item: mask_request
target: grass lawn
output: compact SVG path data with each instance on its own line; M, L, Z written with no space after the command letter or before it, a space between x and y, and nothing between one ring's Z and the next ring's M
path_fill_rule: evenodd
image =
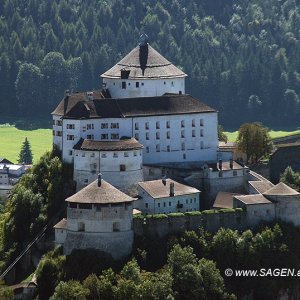
M270 134L271 138L276 138L288 136L295 134L300 134L300 130L290 131L271 130L270 130ZM228 140L231 142L237 141L236 140L238 135L238 131L233 131L235 132L226 132L224 133L228 136Z
M10 160L15 163L17 163L18 157L21 147L21 146L27 136L30 143L32 151L33 157L34 162L38 161L41 155L48 150L51 150L52 146L52 130L50 129L24 130L20 130L13 126L4 124L0 126L0 157L4 157Z

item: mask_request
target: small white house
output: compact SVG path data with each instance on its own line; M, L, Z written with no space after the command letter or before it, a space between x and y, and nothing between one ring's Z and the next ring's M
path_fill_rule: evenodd
M166 214L170 213L179 212L200 211L200 192L198 189L182 184L170 179L163 179L161 180L155 180L151 181L139 182L138 187L139 195L139 199L135 202L134 207L139 210L146 214Z
M133 223L132 219L133 213L133 207L132 203L135 199L123 193L105 181L99 175L99 178L72 196L66 199L68 204L67 211L67 219L62 220L54 226L55 232L55 243L63 246L65 255L69 255L73 249L86 249L93 248L111 254L114 259L119 259L130 254L132 250L133 238Z
M77 184L77 191L94 181L97 177L100 172L105 180L119 189L123 191L131 192L139 181L143 181L143 163L142 154L143 146L133 138L121 138L120 140L112 141L101 141L82 139L74 146L74 172L73 178Z

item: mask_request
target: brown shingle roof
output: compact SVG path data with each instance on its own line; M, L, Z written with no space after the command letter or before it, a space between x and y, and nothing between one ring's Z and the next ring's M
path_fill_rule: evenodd
M296 195L300 195L298 192L293 189L282 182L279 183L268 190L267 191L263 193L263 195L270 196L275 196L279 195L284 196Z
M54 227L56 229L66 229L67 227L67 219L64 218L58 222Z
M135 48L113 67L101 75L101 77L110 78L121 78L121 70L124 69L131 72L129 74L129 79L141 79L168 78L183 77L187 76L184 72L179 69L166 59L153 48L149 44L147 52L146 57L143 58L146 63L146 67L143 75L143 71L141 65L140 47L138 46Z
M213 205L213 208L233 208L233 197L241 194L226 192L219 192L216 197L215 201Z
M132 138L128 139L123 139L116 141L101 141L84 139L80 139L78 143L72 148L76 150L97 151L116 151L133 150L142 149L143 147L135 138Z
M189 95L170 94L166 94L162 96L150 97L129 98L115 99L99 99L87 100L84 93L79 94L75 94L65 97L51 114L62 116L65 118L73 118L77 119L84 118L118 118L142 116L168 115L181 114L185 114L211 112L215 112L217 111Z
M258 193L262 194L274 186L271 182L267 181L249 181L249 183Z
M262 195L260 194L256 194L252 195L248 195L236 196L233 197L248 205L261 204L272 204L272 202L270 201Z
M151 181L139 182L138 185L143 189L153 198L158 198L169 197L170 195L170 183L173 182L174 184L174 188L175 196L192 194L201 192L198 189L182 184L170 179L166 179L166 185L162 184L162 180L155 180Z
M135 200L131 197L125 194L107 182L102 179L101 182L101 187L98 187L98 180L96 180L78 192L65 200L68 202L82 203L86 203L97 204L95 203L104 204L115 203L130 202Z

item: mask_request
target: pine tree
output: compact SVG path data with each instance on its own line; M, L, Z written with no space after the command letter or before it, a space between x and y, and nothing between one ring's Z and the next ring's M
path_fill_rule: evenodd
M32 164L32 153L30 144L27 138L27 136L24 141L19 155L19 159L18 162L22 164Z

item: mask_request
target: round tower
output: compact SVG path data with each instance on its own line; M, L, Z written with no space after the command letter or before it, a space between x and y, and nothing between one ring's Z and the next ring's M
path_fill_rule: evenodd
M148 44L148 37L146 34L142 34L139 39L139 45L135 48L113 67L101 75L103 79L103 85L105 89L108 89L112 98L127 98L160 96L166 93L185 94L185 80L186 74L175 66Z
M134 199L123 193L102 179L99 173L99 178L77 193L65 200L68 204L67 211L67 219L64 223L64 226L58 226L61 222L57 224L56 229L66 232L60 232L60 237L56 236L56 242L63 245L66 256L71 253L73 249L96 249L111 254L114 259L120 259L130 254L132 250L133 238L133 234L132 215L133 207L132 203ZM61 240L64 235L66 240Z

